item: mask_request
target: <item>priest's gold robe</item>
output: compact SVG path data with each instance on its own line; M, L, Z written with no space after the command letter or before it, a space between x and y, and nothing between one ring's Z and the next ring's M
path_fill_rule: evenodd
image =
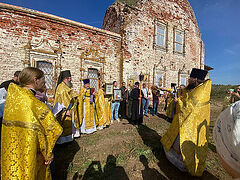
M112 111L112 101L108 99L110 98L106 97L104 98L105 102L106 116L106 126L110 125L111 121Z
M90 89L87 90L87 92L84 92L84 88L79 92L78 101L79 102L78 109L78 115L80 123L81 125L84 117L85 123L85 130L94 128L95 120L96 119L95 114L94 104L92 103L90 103Z
M77 96L73 90L63 82L61 82L58 86L56 90L56 92L54 102L54 106L58 101L61 105L63 103L66 108L69 106L71 99L77 97ZM74 111L74 120L72 120L72 116L66 116L66 117L63 121L64 114L66 113L63 113L62 117L59 121L60 124L63 128L63 132L61 136L61 137L65 137L71 135L72 135L73 130L72 129L72 121L74 121L77 130L79 130L80 126L80 124L77 115L76 103L74 103L74 105L72 109L71 108L70 113L71 115Z
M45 165L44 162L50 160L54 146L57 140L62 133L62 129L49 108L43 103L37 99L29 89L20 87L14 84L10 84L6 101L3 119L1 146L1 176L2 180L11 179L47 180L52 178L51 177L49 165Z
M99 89L99 90L96 96L95 102L96 108L97 118L96 123L98 126L99 127L104 127L107 121L108 116L107 111L105 104L104 94L103 90Z
M167 104L166 115L167 117L172 118L173 109L174 97L172 93L172 89L167 89L168 95Z
M211 89L211 80L208 80L188 92L185 88L178 99L177 110L172 123L169 128L165 135L162 137L161 141L166 151L169 151L179 133L180 137L180 148L181 154L183 158L184 163L190 174L194 176L201 176L205 168L205 161L207 156L208 148L208 137L210 118L210 104L209 104Z

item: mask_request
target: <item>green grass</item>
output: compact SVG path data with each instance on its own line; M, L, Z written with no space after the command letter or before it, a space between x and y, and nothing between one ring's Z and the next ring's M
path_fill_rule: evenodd
M95 143L101 139L101 138L98 134L94 134L86 138L85 139L85 143L88 145L92 145L97 144Z
M70 172L71 173L73 169L73 162L71 162L68 167L67 172Z
M146 149L136 149L135 152L138 157L142 155L148 156L148 155L152 153L153 152L149 149L145 150Z
M228 89L231 89L235 87L236 86L230 85L214 85L213 83L212 88L211 95L211 99L224 99L224 97L228 94L226 93Z
M120 132L111 131L113 132L110 132L107 134L106 135L107 138L110 138L121 135L118 133Z
M117 157L116 164L119 165L123 165L126 159L126 157L122 154L121 154L117 155Z

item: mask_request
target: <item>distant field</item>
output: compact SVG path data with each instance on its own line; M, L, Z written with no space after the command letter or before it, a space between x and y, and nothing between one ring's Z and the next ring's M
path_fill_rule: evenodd
M228 94L226 93L228 89L231 89L235 87L236 86L230 85L217 85L213 84L212 87L211 95L211 99L224 99L224 97Z

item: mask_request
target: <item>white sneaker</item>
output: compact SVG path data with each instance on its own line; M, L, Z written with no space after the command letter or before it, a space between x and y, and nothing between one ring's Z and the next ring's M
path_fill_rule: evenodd
M80 131L78 130L77 129L74 135L74 138L76 138L80 137Z
M120 122L120 119L117 119L118 122Z

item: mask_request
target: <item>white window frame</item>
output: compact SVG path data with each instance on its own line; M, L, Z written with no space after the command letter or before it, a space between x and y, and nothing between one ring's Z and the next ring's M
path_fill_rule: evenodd
M92 81L97 81L97 85L96 83L97 87L94 87L97 92L99 88L99 70L95 68L88 68L88 79L90 79L90 86L92 86L93 88ZM97 74L97 77L90 77L90 71L95 71L97 72L96 76Z
M185 79L185 84L182 84L186 86L187 86L188 75L184 74L180 74L179 85L182 85L181 81L183 79Z
M157 24L156 22L156 26L155 35L156 33L155 42L156 46L161 48L163 49L167 49L167 25L163 23L158 22ZM163 37L163 45L157 43L159 42L157 41L159 36ZM158 30L159 28L164 30L164 33L162 34L158 32Z
M175 29L174 32L174 51L181 54L184 54L185 42L185 32L181 30L177 29ZM177 35L180 35L182 37L181 41L178 41L177 39ZM177 48L177 45L180 45L182 49L180 52Z
M154 84L158 87L163 87L164 85L164 72L159 72L157 71L155 75L155 83ZM163 78L162 79L162 85L159 85L159 77Z
M47 86L48 85L47 82L46 83L46 88L50 90L53 90L54 89L53 85L54 75L53 63L46 60L38 60L40 61L36 61L36 68L38 68L44 72L45 79L46 82L48 80L49 79L45 76L50 76L51 77L50 80L51 81L49 85L51 85L49 86L51 87ZM50 73L45 73L44 70L43 70L39 67L40 63L46 63L51 65L52 67L51 66L52 70L52 73L48 74Z

